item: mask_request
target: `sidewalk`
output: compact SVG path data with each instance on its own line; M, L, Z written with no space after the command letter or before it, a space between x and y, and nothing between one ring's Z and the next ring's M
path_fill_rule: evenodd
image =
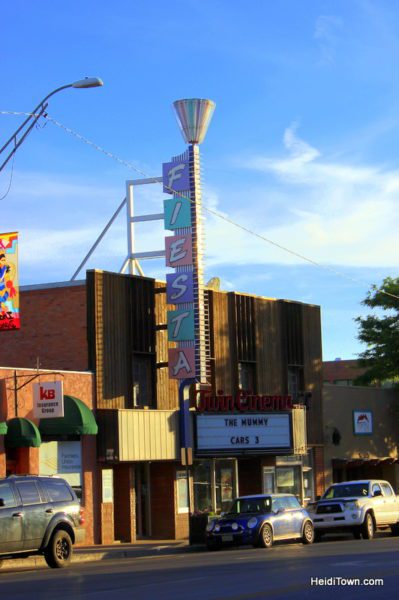
M112 545L102 545L74 547L72 559L72 563L105 560L112 559L154 557L180 553L200 551L205 548L203 545L189 545L187 540L141 540L131 544L116 543ZM4 560L0 573L12 569L43 567L48 568L43 556L31 556L25 559L16 559Z

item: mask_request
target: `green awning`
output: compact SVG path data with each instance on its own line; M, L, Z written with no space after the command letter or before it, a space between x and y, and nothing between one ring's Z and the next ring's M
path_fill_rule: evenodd
M0 422L0 435L5 435L7 432L7 424L4 422Z
M5 438L5 446L9 448L28 447L40 447L41 443L41 438L39 430L33 422L25 418L16 417L7 421L7 432Z
M92 411L79 399L75 397L64 395L64 417L49 418L40 420L39 428L42 435L96 435L98 432L98 427Z

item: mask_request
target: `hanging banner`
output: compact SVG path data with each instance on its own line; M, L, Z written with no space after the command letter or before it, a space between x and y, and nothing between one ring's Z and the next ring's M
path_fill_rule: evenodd
M18 233L0 233L0 331L20 329L19 298L18 271Z

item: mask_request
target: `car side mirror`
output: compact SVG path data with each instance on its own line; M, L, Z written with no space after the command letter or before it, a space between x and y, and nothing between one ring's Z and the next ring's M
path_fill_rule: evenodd
M373 494L373 498L374 497L382 496L382 494L381 490L375 490Z

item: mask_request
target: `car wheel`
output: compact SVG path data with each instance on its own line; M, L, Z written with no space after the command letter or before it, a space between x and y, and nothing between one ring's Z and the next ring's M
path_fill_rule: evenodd
M369 540L373 539L374 535L374 530L375 530L373 518L371 514L372 513L367 513L365 517L365 519L362 526L362 535L364 539L368 539Z
M398 536L399 534L399 525L397 524L391 526L391 532L393 536Z
M260 543L261 547L266 548L270 548L273 544L273 534L271 526L267 524L265 524L262 528L260 534Z
M64 530L57 530L52 536L49 543L44 552L45 559L49 567L54 568L64 568L70 563L73 551L72 541L70 535Z
M313 525L310 521L306 521L303 528L302 542L305 544L312 544L315 538L315 534Z
M361 530L360 529L356 529L353 531L353 535L355 539L360 540L362 536Z

